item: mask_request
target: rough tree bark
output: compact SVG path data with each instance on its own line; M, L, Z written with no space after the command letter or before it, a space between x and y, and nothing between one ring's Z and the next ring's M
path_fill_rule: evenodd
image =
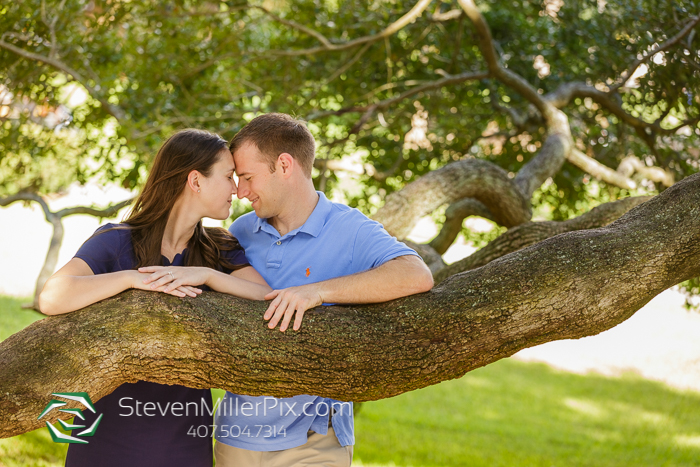
M584 337L610 328L625 320L661 291L700 274L700 174L679 182L660 195L635 208L607 227L561 234L491 262L486 266L448 278L431 292L372 306L327 307L309 312L301 331L283 333L267 329L260 317L265 305L211 292L194 299L177 299L164 294L130 291L70 314L43 319L0 343L0 437L12 436L40 427L37 415L56 391L87 391L96 401L123 383L141 380L203 388L219 387L243 394L286 396L309 393L346 400L364 401L385 398L447 380L510 355L523 348L558 339Z

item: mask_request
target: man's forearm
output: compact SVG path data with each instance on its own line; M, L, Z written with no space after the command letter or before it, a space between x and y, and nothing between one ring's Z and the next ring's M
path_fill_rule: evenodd
M315 287L325 303L379 303L414 294L429 291L433 285L432 274L423 261L417 256L408 255L395 258L374 269L309 285L311 287Z
M410 255L395 258L374 269L360 273L311 284L272 291L264 298L272 300L263 318L269 320L268 327L272 329L281 321L280 331L285 331L291 323L294 315L293 329L299 330L305 311L323 303L347 304L352 303L378 303L430 290L433 285L432 275L427 267L419 257Z

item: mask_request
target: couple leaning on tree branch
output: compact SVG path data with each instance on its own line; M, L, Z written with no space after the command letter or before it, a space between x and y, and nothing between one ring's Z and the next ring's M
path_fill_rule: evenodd
M304 123L284 114L266 114L253 119L229 142L205 130L183 130L170 137L159 150L144 187L123 223L102 225L69 262L48 280L38 300L42 312L49 315L71 312L131 288L160 292L180 297L196 297L208 289L255 300L272 300L263 316L272 332L300 329L305 310L324 304L382 302L432 289L432 275L417 253L388 234L382 226L354 209L332 202L314 188L311 177L316 142ZM88 444L70 444L66 460L66 466L211 466L215 450L217 466L281 466L304 465L350 466L354 441L352 404L309 395L280 399L226 393L215 415L216 449L209 438L187 435L191 426L212 426L211 414L204 410L136 415L124 407L151 402L160 407L176 404L186 407L211 403L211 391L140 381L124 384L95 404L103 416L99 431ZM228 219L233 195L250 200L254 211L239 218L227 229L203 227L202 218ZM91 423L96 415L87 412L85 422Z

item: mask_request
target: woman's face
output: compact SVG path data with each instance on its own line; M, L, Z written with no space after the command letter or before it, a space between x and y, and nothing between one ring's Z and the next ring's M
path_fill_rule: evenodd
M232 200L232 197L236 195L237 189L233 176L235 168L233 158L228 148L220 152L217 162L212 167L209 176L200 178L200 191L198 194L198 198L203 204L204 217L209 217L215 219L224 220L229 217Z

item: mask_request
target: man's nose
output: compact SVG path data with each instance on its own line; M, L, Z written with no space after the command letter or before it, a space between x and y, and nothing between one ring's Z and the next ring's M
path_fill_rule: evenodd
M238 198L238 199L242 199L246 197L249 193L249 191L244 185L241 181L236 191L235 192Z

